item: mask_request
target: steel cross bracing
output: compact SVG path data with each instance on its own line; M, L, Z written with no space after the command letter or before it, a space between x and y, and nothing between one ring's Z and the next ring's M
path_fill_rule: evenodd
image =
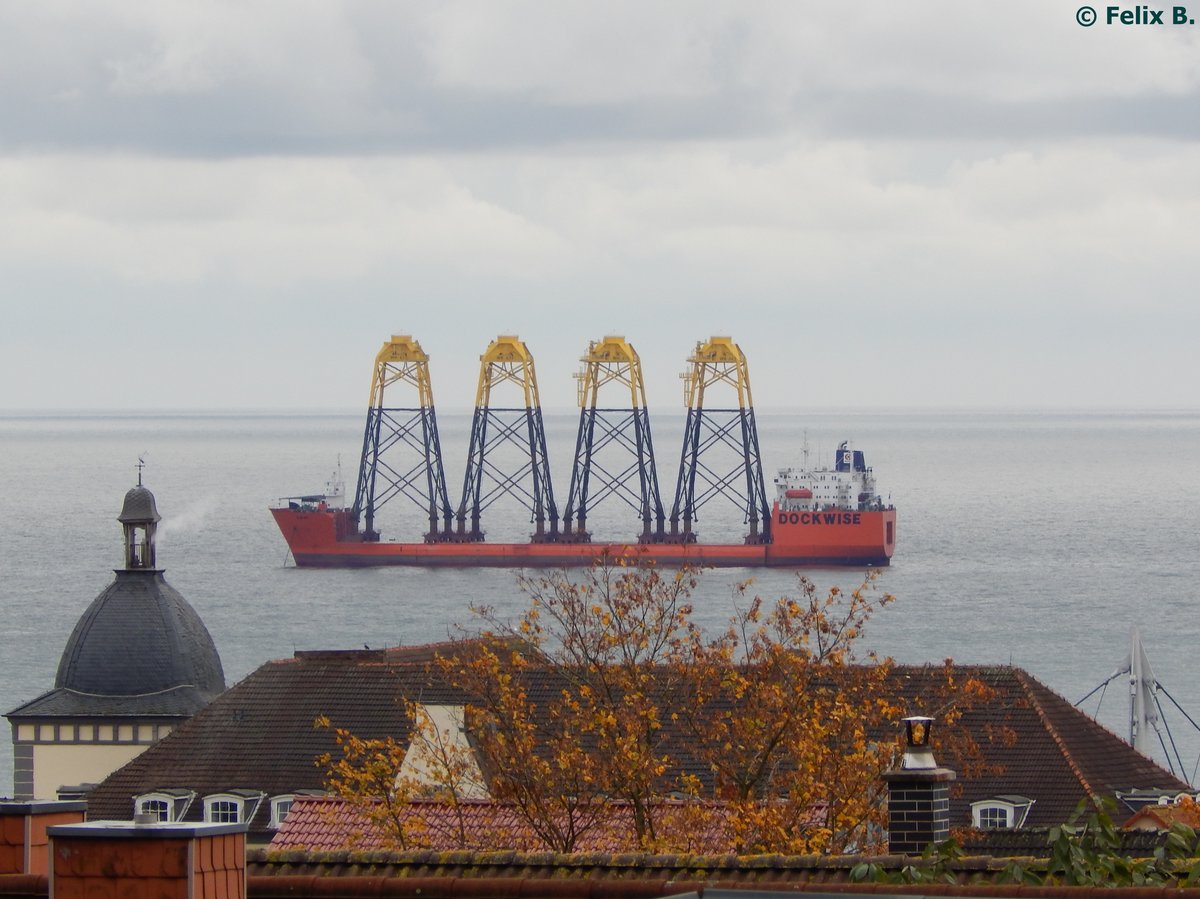
M570 490L563 525L563 541L590 542L591 536L587 529L587 514L609 496L617 496L641 516L642 526L639 543L661 542L664 536L664 513L659 490L640 360L634 348L620 336L608 336L599 342L591 342L587 353L581 360L585 367L577 374L581 412ZM625 408L597 408L599 392L610 384L629 392L629 406Z
M729 409L693 409L688 414L676 501L671 517L673 534L678 531L677 522L683 520L683 534L689 534L700 509L715 497L723 497L745 510L745 520L750 526L749 542L760 542L759 522L763 522L763 535L769 530L769 510L764 501L765 491L758 483L761 476L761 465L753 410ZM713 455L721 445L739 454L728 470L719 470L708 464L705 454Z
M691 368L681 376L685 383L685 400L688 410L674 504L671 515L671 540L688 543L697 540L692 528L700 508L716 496L725 497L743 509L749 532L745 539L747 543L770 543L770 511L767 501L746 357L729 337L713 337L706 343L698 343L689 361ZM737 408L705 409L706 391L715 388L732 388L736 395ZM736 459L727 471L716 463L710 465L705 456L719 452L720 446L732 450Z
M456 541L476 542L484 540L481 524L482 512L502 495L516 496L529 510L534 542L552 542L558 539L558 513L554 498L533 357L524 343L515 336L501 336L492 342L482 356L476 402L462 495L457 514ZM521 393L525 405L517 408L491 408L492 390L504 385L515 386ZM493 460L497 447L505 444L517 445L524 450L521 465L508 472Z
M432 393L427 356L411 335L396 335L383 345L376 358L353 509L354 520L364 520L363 540L374 541L380 539L374 523L376 512L395 496L404 495L425 511L429 520L429 531L425 536L427 543L448 539L451 532L452 510L448 499ZM414 407L392 407L384 405L388 389L398 383L416 388L418 405ZM412 451L403 462L397 461L404 448Z

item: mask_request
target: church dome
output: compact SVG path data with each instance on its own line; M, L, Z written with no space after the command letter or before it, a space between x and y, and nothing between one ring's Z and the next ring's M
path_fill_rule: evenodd
M127 697L140 696L191 687L207 702L225 689L223 668L212 638L198 614L158 571L116 571L116 580L91 603L76 625L63 651L56 678L55 687L95 696Z
M125 569L116 571L116 580L92 602L77 623L62 654L55 683L56 691L70 691L80 702L129 708L131 697L145 697L136 706L193 713L225 689L223 668L211 636L197 613L165 579L155 564L156 527L160 519L153 493L139 482L137 486L127 492L119 518L125 534Z

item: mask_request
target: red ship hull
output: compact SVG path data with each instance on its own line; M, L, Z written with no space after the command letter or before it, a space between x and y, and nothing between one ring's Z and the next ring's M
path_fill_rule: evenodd
M298 567L334 568L380 566L557 568L585 566L604 556L638 558L666 565L686 564L719 567L753 567L888 566L895 547L896 513L894 508L866 511L785 512L774 506L771 544L505 543L413 543L362 541L349 511L312 508L276 508L271 510Z

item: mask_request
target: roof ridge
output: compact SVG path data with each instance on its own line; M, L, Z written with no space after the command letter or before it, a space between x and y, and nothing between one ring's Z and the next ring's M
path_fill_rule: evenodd
M1066 744L1035 692L1034 685L1041 687L1042 685L1021 668L1013 668L1015 674L1034 710L1057 746L1069 769L1083 787L1089 797L1094 797L1098 795L1067 748Z

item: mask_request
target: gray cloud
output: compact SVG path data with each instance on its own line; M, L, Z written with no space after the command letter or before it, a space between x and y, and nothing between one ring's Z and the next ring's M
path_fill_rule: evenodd
M138 402L155 406L358 406L372 355L389 331L415 333L436 357L439 396L460 407L472 397L476 355L497 332L522 334L537 353L546 404L570 407L578 353L602 333L626 333L646 360L653 403L678 406L678 372L695 339L731 333L753 354L757 400L764 405L1188 405L1200 369L1191 345L1194 223L1200 220L1200 171L1195 170L1196 40L1190 31L1079 28L1070 9L1028 0L997 7L919 0L852 4L629 2L256 3L60 2L0 6L0 276L22 311L0 330L0 382L24 385L0 405L114 407L128 405L128 347L155 376L139 385Z
M83 4L9 5L0 10L0 112L6 121L0 146L10 152L73 148L199 156L407 153L630 142L758 139L797 133L817 138L1027 139L1114 134L1194 139L1198 76L1192 64L1197 41L1175 32L1147 34L1081 29L1066 12L1029 0L996 10L917 0L901 5L879 2L822 8L788 3L728 4L418 4Z

